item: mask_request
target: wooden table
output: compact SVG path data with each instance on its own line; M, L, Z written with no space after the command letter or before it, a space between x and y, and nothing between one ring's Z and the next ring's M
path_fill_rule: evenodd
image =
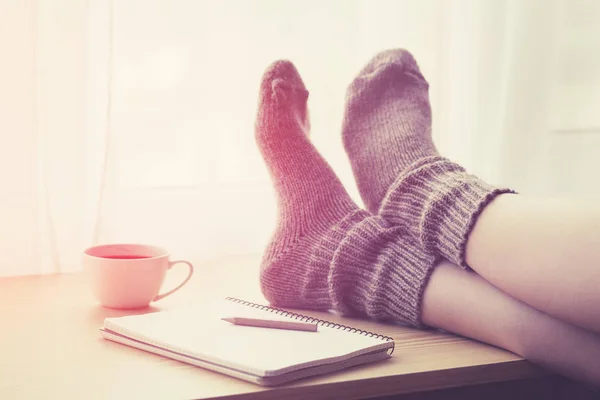
M0 399L80 399L205 399L209 398L278 399L346 399L369 398L490 382L498 382L543 376L544 372L512 353L445 333L421 331L399 326L378 324L370 321L342 319L338 316L311 312L303 313L340 322L393 337L396 341L396 351L391 359L333 374L305 380L272 389L265 388L101 339L98 330L105 317L119 316L133 313L103 308L95 303L81 274L67 274L36 277L0 278L0 316L2 323L0 338ZM264 303L258 287L258 256L233 258L223 261L196 265L196 274L184 289L156 304L160 309L216 297L234 296ZM172 285L180 276L176 270L165 284Z

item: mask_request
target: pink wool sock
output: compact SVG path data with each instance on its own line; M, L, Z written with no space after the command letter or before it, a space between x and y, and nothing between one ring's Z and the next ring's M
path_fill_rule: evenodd
M348 88L346 109L343 128L343 139L361 195L369 211L378 213L390 223L409 227L425 251L447 259L466 268L465 250L469 235L480 213L498 194L513 193L508 189L496 188L469 174L457 164L440 156L433 143L431 133L431 110L428 97L428 85L421 73L413 56L405 50L396 49L382 52L376 55L359 74Z
M259 106L255 129L257 143L269 170L278 197L278 222L273 236L263 256L260 277L261 288L266 298L275 306L329 310L333 309L347 315L367 316L378 320L394 320L420 326L421 297L436 260L430 255L418 249L416 245L417 240L404 229L358 208L349 196L333 171L308 139L309 125L307 106L308 93L295 67L288 61L278 61L271 65L264 74L260 91Z

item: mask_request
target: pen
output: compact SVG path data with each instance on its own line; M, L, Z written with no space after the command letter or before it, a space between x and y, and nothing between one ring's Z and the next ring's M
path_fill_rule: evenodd
M318 325L313 323L286 321L272 320L238 317L232 317L230 318L222 318L222 320L229 322L235 325L238 325L279 329L284 329L291 330L315 332L318 330Z

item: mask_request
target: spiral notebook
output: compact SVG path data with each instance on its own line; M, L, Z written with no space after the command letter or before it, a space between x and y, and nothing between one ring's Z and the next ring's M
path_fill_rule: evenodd
M325 374L355 366L389 358L394 350L394 342L392 338L334 323L234 298L229 297L213 303L170 310L147 314L105 319L101 334L106 339L149 352L265 386L273 386L312 376ZM233 325L221 319L233 316L287 321L296 320L318 324L318 332L307 332Z

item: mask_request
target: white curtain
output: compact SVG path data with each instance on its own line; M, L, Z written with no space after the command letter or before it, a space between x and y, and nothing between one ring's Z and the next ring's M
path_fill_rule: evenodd
M82 249L94 243L123 241L161 244L179 256L198 262L239 254L260 253L275 224L275 201L268 175L254 143L253 128L259 80L263 69L275 59L288 58L296 64L309 89L314 143L334 167L356 202L361 203L341 143L340 129L345 88L361 67L379 50L401 46L414 53L431 87L435 139L441 152L493 183L510 185L523 192L550 194L600 192L598 185L587 185L586 171L600 171L592 156L599 151L597 110L600 102L599 45L600 8L595 0L389 0L236 0L0 0L0 134L4 142L0 149L0 276L79 271ZM583 149L589 153L582 163L556 168L566 146L574 154Z

